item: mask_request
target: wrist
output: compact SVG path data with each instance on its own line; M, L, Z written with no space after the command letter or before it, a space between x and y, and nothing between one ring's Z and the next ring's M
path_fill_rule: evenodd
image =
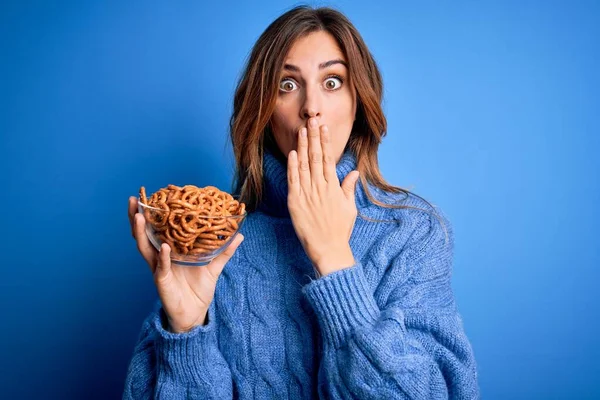
M351 249L349 245L343 247L339 250L335 251L330 251L317 259L312 263L321 277L340 270L352 267L356 263Z
M161 311L161 320L163 329L171 333L179 334L181 333L185 333L189 332L198 326L204 326L208 325L208 314L207 312L203 320L205 322L198 324L194 324L191 326L186 328L177 326L177 324L173 324L170 319L162 309Z

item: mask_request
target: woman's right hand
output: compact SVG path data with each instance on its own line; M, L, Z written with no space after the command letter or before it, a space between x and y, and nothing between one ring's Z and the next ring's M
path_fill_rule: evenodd
M170 255L171 250L169 244L163 244L159 253L150 242L145 231L145 218L138 210L137 198L132 195L129 199L128 212L132 233L137 243L137 248L150 267L169 325L169 331L177 333L186 332L199 325L205 325L209 306L213 299L218 279L224 267L244 239L243 235L239 233L227 249L206 266L200 267L186 267L171 264Z

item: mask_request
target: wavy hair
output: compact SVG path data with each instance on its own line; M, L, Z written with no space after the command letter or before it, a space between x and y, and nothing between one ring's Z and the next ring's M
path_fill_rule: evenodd
M406 205L386 204L376 199L368 189L368 183L388 193L403 193L407 198L410 193L426 202L435 212L435 207L423 198L407 190L387 183L380 172L378 161L378 149L387 129L387 121L382 109L383 82L377 64L358 31L343 13L328 7L314 8L302 4L286 12L273 21L261 35L252 49L235 91L232 115L230 119L230 134L236 165L233 189L245 203L249 211L255 210L261 200L263 191L263 153L265 146L276 155L283 156L275 143L270 126L270 120L275 108L279 89L281 71L287 54L296 40L316 31L326 31L334 37L347 60L350 79L354 84L357 97L356 118L345 150L350 149L356 157L361 184L368 198L372 203L385 208L411 208L429 212L420 208ZM392 222L372 219L360 216L365 219L380 222Z

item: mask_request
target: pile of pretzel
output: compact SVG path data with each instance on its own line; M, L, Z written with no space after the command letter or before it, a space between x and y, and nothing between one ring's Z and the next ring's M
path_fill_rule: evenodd
M245 204L237 201L228 193L224 192L213 186L201 188L191 185L181 187L169 184L166 188L162 188L147 198L145 189L142 185L139 194L141 203L153 208L143 207L146 222L150 224L161 241L170 245L173 252L182 255L201 255L220 248L237 231L240 219L231 216L243 216L245 212Z

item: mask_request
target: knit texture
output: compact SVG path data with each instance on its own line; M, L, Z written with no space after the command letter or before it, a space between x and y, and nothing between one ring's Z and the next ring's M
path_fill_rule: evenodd
M123 398L128 399L384 399L479 399L476 364L451 290L451 274L454 244L452 227L439 208L434 209L414 195L390 194L369 186L372 195L380 201L424 209L388 209L371 204L359 182L355 192L359 215L349 242L356 262L352 267L318 278L294 231L287 207L287 174L285 162L266 151L263 166L265 189L259 208L248 216L241 230L246 239L225 267L218 281L214 299L209 308L209 323L182 334L174 334L165 330L165 316L160 301L145 320L128 369ZM336 167L340 183L356 166L356 158L346 151ZM368 219L380 219L388 222L373 222Z

